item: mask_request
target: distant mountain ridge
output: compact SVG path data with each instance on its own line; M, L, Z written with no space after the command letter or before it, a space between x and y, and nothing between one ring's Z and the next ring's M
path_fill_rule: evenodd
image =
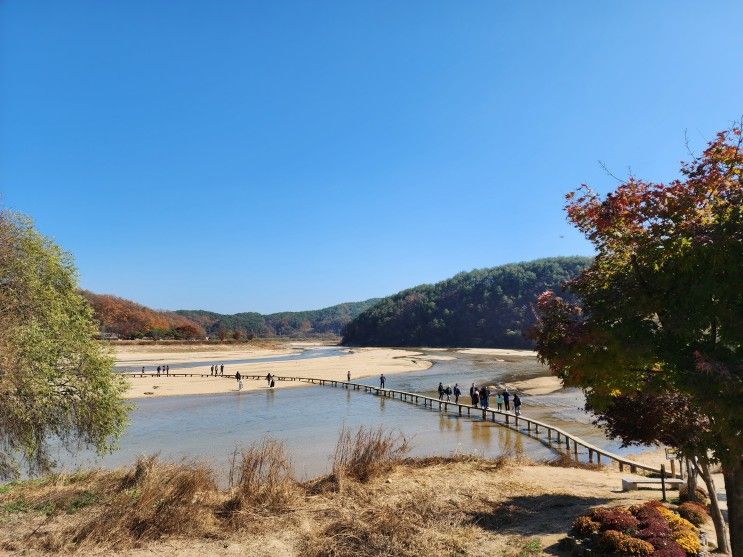
M575 276L592 261L590 257L555 257L459 273L451 278L435 284L427 284L404 290L392 296L340 304L316 310L276 313L265 315L255 312L224 314L202 310L158 311L116 296L82 292L92 306L104 336L128 339L146 338L161 339L248 339L256 337L320 338L343 335L343 343L348 345L417 346L529 347L532 343L522 334L535 323L532 308L539 293L549 289L561 292L561 284Z
M591 263L592 258L575 256L547 258L460 273L449 279L433 284L421 285L382 299L350 322L344 330L342 344L377 346L495 347L528 348L532 343L524 334L535 322L533 307L538 295L548 289L562 293L561 285L578 274Z
M202 310L159 311L116 296L81 291L91 305L105 335L128 339L146 338L187 340L209 338L245 338L278 336L302 338L308 337L339 336L343 327L355 317L379 300L375 298L359 302L344 303L321 309L295 312L283 312L266 315L254 312L246 312L229 315Z

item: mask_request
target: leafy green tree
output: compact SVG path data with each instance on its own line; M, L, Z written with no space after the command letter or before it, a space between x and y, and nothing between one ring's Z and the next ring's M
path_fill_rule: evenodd
M100 452L108 451L125 426L128 408L121 399L126 386L124 380L112 373L113 359L94 338L97 331L91 308L77 290L76 272L70 256L36 231L29 219L8 211L0 211L0 477L8 478L18 474L24 463L30 475L46 471L53 465L49 452L49 441L54 439L71 451L90 445Z
M638 391L653 395L678 392L685 404L683 412L695 414L704 427L696 427L692 448L721 462L727 496L732 553L736 557L743 557L743 287L743 158L741 129L736 128L720 133L699 158L681 167L681 178L665 185L630 179L603 199L586 187L568 196L567 212L570 220L592 241L598 253L592 265L567 287L579 300L574 304L549 292L540 297L538 308L540 319L536 334L538 354L566 384L583 388L589 407L608 416L621 402L621 396L636 400ZM634 419L644 419L639 411Z

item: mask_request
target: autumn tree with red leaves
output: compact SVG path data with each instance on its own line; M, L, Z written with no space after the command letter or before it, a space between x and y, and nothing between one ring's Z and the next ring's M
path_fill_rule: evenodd
M639 393L658 398L664 395L682 396L684 412L692 417L685 424L692 424L694 449L719 462L724 474L733 557L743 557L743 286L743 139L740 125L718 134L699 158L681 165L681 178L664 185L631 178L603 198L585 186L567 196L568 219L594 244L597 254L592 265L566 286L579 300L572 304L547 291L538 301L539 322L535 334L539 356L568 385L582 387L589 407L600 415L610 416L624 396L636 401ZM667 419L636 413L637 433L630 432L632 419L614 430L631 436L648 433L647 421ZM668 427L656 427L658 435Z

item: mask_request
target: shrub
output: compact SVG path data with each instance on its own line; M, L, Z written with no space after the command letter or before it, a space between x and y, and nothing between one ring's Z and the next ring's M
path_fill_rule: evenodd
M694 493L690 493L687 485L681 485L679 492L679 501L682 502L692 501L704 505L708 504L708 495L705 489L700 486L697 487Z
M591 518L600 524L601 531L613 530L625 533L635 533L639 525L638 521L627 509L620 507L614 508L596 508L591 511Z
M696 526L700 526L701 524L705 523L709 515L705 507L698 503L690 501L683 503L679 506L678 511L681 516Z
M650 520L641 524L641 528L638 532L637 537L644 540L657 539L670 539L672 536L672 531L667 522L661 516L656 519Z
M654 547L648 542L638 539L615 530L606 530L601 536L599 544L607 553L611 553L629 557L649 557L654 551Z
M344 427L341 431L335 450L333 462L333 474L336 480L346 477L352 478L360 482L365 482L391 469L402 456L408 452L409 446L404 435L387 432L381 427L375 428L366 428L361 426L353 433Z
M576 534L584 538L589 537L593 534L599 531L601 524L593 520L588 516L579 516L574 522L572 526L572 531Z
M224 504L220 514L230 519L234 526L240 526L242 515L248 512L253 512L259 509L266 510L282 510L292 501L297 485L291 475L291 462L282 443L272 440L265 440L259 444L252 446L240 453L236 450L233 454L229 475L229 482L233 495Z
M681 546L674 542L669 540L668 545L664 547L653 552L652 557L686 557L686 553Z

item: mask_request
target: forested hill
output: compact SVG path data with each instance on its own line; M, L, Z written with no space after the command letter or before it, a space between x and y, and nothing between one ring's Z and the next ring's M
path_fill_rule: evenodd
M277 336L301 338L340 335L343 327L362 312L379 300L373 299L361 302L345 303L317 310L294 312L285 312L267 315L251 312L228 315L201 310L158 311L119 297L81 291L93 308L97 320L101 326L101 332L124 339L136 339L140 338L196 340L208 337L214 339L241 339Z
M176 314L190 319L204 327L210 337L217 337L225 334L230 335L237 331L244 336L255 336L259 337L274 336L305 337L329 335L340 335L344 326L380 299L370 299L362 302L344 303L322 309L293 312L283 312L265 315L257 313L241 313L226 315L199 310L177 310Z
M344 330L343 345L412 346L501 347L526 348L532 344L522 333L534 324L533 306L538 295L548 289L560 292L562 283L575 276L592 261L590 257L575 257L549 258L460 273L452 278L435 284L418 286L383 299L351 321Z

